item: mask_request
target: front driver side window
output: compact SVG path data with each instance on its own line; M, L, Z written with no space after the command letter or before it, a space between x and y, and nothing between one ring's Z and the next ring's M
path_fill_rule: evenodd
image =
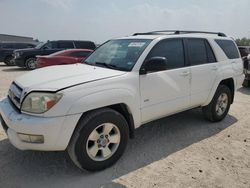
M166 39L162 41L161 41L155 45L151 51L150 52L146 59L146 61L153 57L165 57L167 62L167 70L172 69L184 67L185 63L184 53L183 40L181 39Z

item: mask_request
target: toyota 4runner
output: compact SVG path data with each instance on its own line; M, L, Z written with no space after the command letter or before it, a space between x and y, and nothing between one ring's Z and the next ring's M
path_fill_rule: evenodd
M101 170L110 166L116 162L124 152L128 139L134 136L134 130L143 124L166 116L197 107L201 107L205 118L213 122L221 121L227 114L234 100L235 92L242 84L244 78L242 59L234 41L222 33L187 31L156 31L147 33L137 33L132 36L111 40L103 44L87 58L83 64L56 66L33 71L16 79L10 86L8 97L3 99L0 104L1 123L6 132L11 143L18 149L25 150L59 151L67 150L72 160L79 168L91 171Z

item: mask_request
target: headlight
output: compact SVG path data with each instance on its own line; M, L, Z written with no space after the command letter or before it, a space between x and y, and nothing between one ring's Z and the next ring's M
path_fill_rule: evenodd
M37 92L33 92L27 95L22 103L21 110L21 111L31 113L40 114L45 112L52 108L57 102L61 99L62 95L61 93L53 93Z
M22 52L15 52L15 57L17 58L21 56L22 54Z

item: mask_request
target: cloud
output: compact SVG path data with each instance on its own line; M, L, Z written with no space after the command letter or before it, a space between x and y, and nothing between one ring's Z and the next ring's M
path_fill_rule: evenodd
M40 0L40 1L45 3L55 8L61 9L62 7L64 10L68 10L72 8L73 2L75 0Z
M248 26L248 18L250 18L250 0L223 0L219 1L213 0L208 1L186 0L181 1L161 0L154 1L152 0L128 0L124 1L110 0L93 0L88 2L81 0L22 0L0 0L0 17L6 18L6 21L1 24L1 33L21 35L33 36L41 40L66 39L80 39L93 40L100 43L111 38L121 37L132 34L136 32L145 32L155 30L177 29L192 30L221 31L236 38L241 37L250 37L250 29Z

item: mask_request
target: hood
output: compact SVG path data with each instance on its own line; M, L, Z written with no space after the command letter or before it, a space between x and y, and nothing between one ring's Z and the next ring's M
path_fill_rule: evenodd
M33 48L27 48L23 49L18 49L13 51L16 52L22 52L23 53L33 51L39 51L39 49Z
M35 70L20 77L15 80L15 83L26 90L26 91L37 90L55 91L79 84L83 84L87 82L91 82L109 78L121 75L127 73L125 72L119 71L100 67L96 67L88 65L80 64L74 64L72 65L65 65L53 66L45 68Z

